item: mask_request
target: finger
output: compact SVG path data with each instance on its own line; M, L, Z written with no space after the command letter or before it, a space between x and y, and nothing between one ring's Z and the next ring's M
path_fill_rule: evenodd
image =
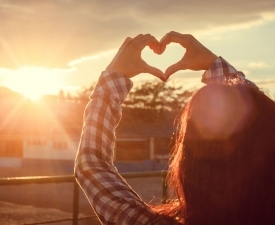
M165 46L171 43L177 43L181 45L185 48L187 48L192 39L194 39L192 35L188 34L181 34L173 31L167 34L162 38L160 42L161 46L161 50L165 51Z
M161 49L161 55L165 50L167 45L168 45L172 42L172 38L174 34L175 35L173 32L169 32L171 33L167 33L160 41Z
M127 43L133 39L134 38L128 37L124 40L124 41L122 45L123 46L127 44Z
M127 47L132 46L130 45L135 45L136 41L139 40L141 39L139 38L141 38L145 35L142 34L140 34L138 35L135 37L130 39L132 40L127 41L127 37L125 41L126 42L128 42L123 46L127 45Z
M165 74L166 80L173 74L180 70L184 70L185 69L181 62L180 61L172 65L166 69Z
M159 44L158 40L156 38L149 34L147 34L140 37L136 39L132 41L134 41L133 44L141 50L143 49L147 46L151 46L157 50L158 50L158 47L157 47Z
M140 34L135 37L134 38L134 39L138 39L144 36L144 34Z
M162 44L166 44L167 45L171 43L172 42L178 43L182 42L182 40L184 36L184 34L177 33L177 32L172 31L168 33L161 39L160 43Z
M129 37L127 37L119 48L118 51L111 62L107 67L107 69L110 68L110 67L112 64L123 50L129 45L133 38Z
M171 43L171 41L169 33L165 35L160 41L160 47L161 45L160 49L161 47L160 54L162 54L165 50L167 45Z
M160 53L158 54L162 54L165 50L166 48L166 44L160 44Z
M129 37L127 37L124 41L120 48L119 47L119 51L129 44L130 42L133 38Z
M163 81L167 80L165 78L165 77L164 73L160 70L154 67L149 65L146 62L144 65L144 72L147 73L151 74L156 77L162 80Z
M127 37L119 48L118 51L112 61L114 61L123 50L124 49L128 47L126 46L129 46L131 41L132 41L133 38L129 37Z
M158 42L157 44L155 43L151 44L149 44L149 48L155 52L153 53L160 54L160 45Z

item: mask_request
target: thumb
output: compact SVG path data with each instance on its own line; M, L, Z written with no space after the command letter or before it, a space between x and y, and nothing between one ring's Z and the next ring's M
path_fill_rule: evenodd
M161 43L160 46L160 50L159 54L161 54L165 51L166 47L166 44L165 43Z
M167 79L173 74L180 70L186 69L183 67L183 65L181 61L178 62L170 66L166 69L165 74L166 79Z
M163 81L167 80L166 79L164 73L160 70L154 67L149 65L146 63L144 67L144 72L147 73L151 74L156 77L162 80Z

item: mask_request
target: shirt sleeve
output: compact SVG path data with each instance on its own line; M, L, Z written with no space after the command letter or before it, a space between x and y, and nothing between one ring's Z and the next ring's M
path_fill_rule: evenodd
M245 78L245 76L243 72L237 70L225 60L221 57L218 57L208 70L202 75L202 77L201 81L206 84L213 83L230 84L234 85L235 84L245 84L257 88L256 84L249 80Z
M155 214L139 197L119 174L113 163L113 155L115 140L115 129L120 120L122 113L121 104L132 87L132 82L121 74L115 72L103 71L93 93L90 98L90 101L85 109L84 122L79 148L75 164L75 174L77 181L83 190L91 205L102 223L107 225L112 224L129 225L137 224L135 225L152 224L149 222L154 220Z

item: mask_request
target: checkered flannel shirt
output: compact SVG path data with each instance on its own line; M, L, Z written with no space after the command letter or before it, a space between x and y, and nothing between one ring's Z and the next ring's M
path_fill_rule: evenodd
M110 225L118 224L121 225L150 225L157 224L159 225L172 224L167 222L157 222L158 216L150 208L147 204L143 202L139 196L127 183L119 174L113 163L113 159L115 140L115 129L121 119L122 113L121 105L124 100L131 89L133 85L131 80L116 72L108 71L103 71L88 104L85 110L84 124L80 143L75 165L75 175L77 180L97 215L103 224ZM223 59L220 56L207 71L202 75L202 82L206 83L217 82L226 82L236 80L253 85L255 84L245 79L244 73L238 71Z

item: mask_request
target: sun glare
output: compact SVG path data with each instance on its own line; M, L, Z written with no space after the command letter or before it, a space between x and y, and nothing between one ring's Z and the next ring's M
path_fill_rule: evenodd
M8 86L13 90L22 94L26 97L34 101L38 101L43 95L57 93L62 83L60 76L60 71L46 68L34 67L24 67L17 70L16 73L9 74L8 79Z

